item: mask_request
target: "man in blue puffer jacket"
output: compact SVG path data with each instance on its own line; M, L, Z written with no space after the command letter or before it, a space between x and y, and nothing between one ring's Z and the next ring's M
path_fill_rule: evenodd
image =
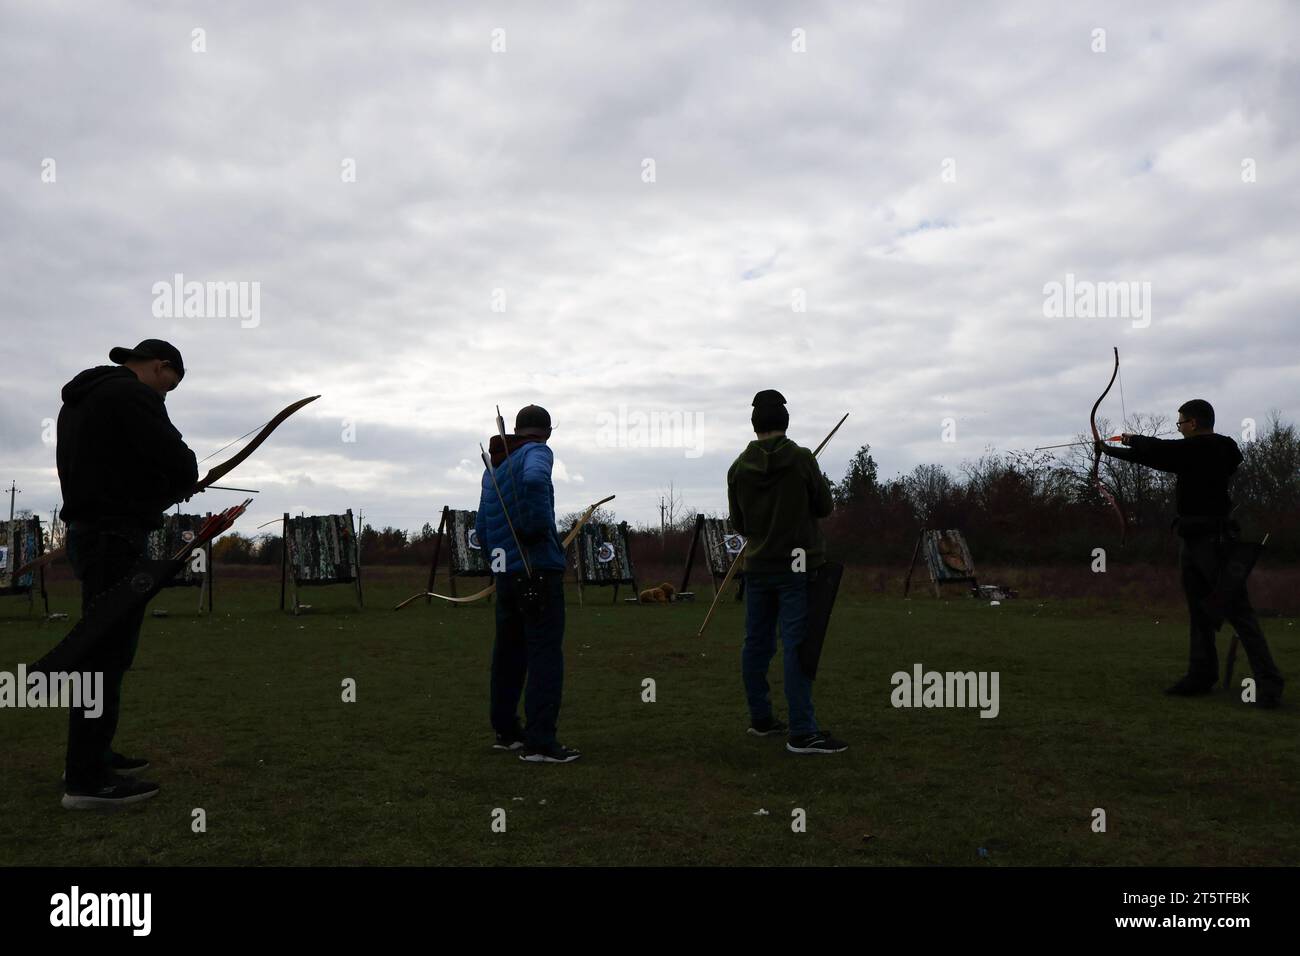
M582 754L559 743L556 736L563 684L563 635L565 620L563 577L566 563L555 524L554 493L551 477L554 457L546 442L552 433L549 412L532 404L517 413L514 435L492 437L489 450L497 484L486 469L482 478L481 497L475 525L478 541L493 569L496 585L496 637L492 659L490 715L498 749L522 751L519 758L528 762L569 763ZM522 692L525 699L526 728L519 727L518 707ZM526 554L530 579L511 530L511 524Z

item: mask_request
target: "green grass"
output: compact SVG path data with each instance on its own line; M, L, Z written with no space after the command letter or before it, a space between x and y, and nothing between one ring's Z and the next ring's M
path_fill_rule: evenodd
M703 641L694 635L707 605L609 606L607 590L580 609L570 594L561 739L585 752L572 766L534 766L493 750L486 716L492 616L489 606L388 608L412 591L412 572L381 569L367 579L367 611L356 612L344 587L305 592L315 609L297 618L275 610L279 580L222 581L216 618L196 618L192 590L166 592L154 605L172 611L166 619L147 619L138 661L128 680L118 749L152 758L162 796L114 814L70 813L60 808L64 712L0 710L5 785L0 789L0 865L696 864L819 865L1294 865L1300 861L1300 717L1294 704L1264 713L1222 693L1190 700L1167 698L1159 691L1183 670L1186 639L1185 613L1079 602L937 600L841 596L815 692L819 720L852 745L843 756L795 757L776 739L749 738L739 675L742 609L726 601ZM991 721L970 710L892 708L890 674L919 662L933 670L999 670L1002 713ZM68 627L23 620L19 601L0 605L0 670L34 659ZM1292 619L1264 622L1283 673L1300 670ZM1108 833L1090 831L1092 808L1107 810ZM807 833L790 832L794 807L808 811ZM507 810L507 833L490 831L492 809ZM190 831L194 807L207 810L207 833ZM341 702L341 681L358 681L358 702ZM657 703L642 703L641 680L657 681ZM784 715L778 656L772 675L778 714ZM71 590L63 583L54 604L71 611Z

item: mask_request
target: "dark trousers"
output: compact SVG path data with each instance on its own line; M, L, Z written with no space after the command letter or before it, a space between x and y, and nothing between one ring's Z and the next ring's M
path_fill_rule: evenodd
M514 575L496 575L496 636L492 658L490 719L497 733L508 734L515 733L519 725L518 708L521 693L524 697L526 722L524 729L527 745L533 748L545 748L556 742L557 724L562 695L564 666L562 646L565 618L563 570L535 572L541 578L546 599L540 611L531 611L523 606L520 595L521 579Z
M1224 618L1234 627L1252 667L1259 690L1264 692L1281 691L1282 676L1271 654L1244 585L1226 596L1222 618L1206 605L1226 558L1224 547L1215 535L1181 538L1180 555L1181 584L1189 607L1190 631L1188 678L1211 685L1218 680L1219 672L1215 635Z
M107 775L113 740L119 723L123 680L133 661L138 645L145 607L141 606L112 629L86 655L78 666L80 672L103 672L104 704L102 713L96 718L87 717L81 708L70 708L65 770L68 786L86 786ZM97 596L120 582L145 551L146 532L133 529L104 531L97 528L74 524L68 530L67 549L69 561L82 586L82 613L84 617Z

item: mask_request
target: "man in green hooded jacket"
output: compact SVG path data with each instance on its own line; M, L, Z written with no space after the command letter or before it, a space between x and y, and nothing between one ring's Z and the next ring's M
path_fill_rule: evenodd
M728 492L731 524L746 540L743 562L746 600L746 634L742 655L742 676L752 721L748 733L759 736L777 735L788 728L773 716L767 672L775 651L778 624L783 645L784 687L789 713L787 751L803 754L839 753L848 746L817 726L812 700L812 681L800 666L799 649L808 629L808 582L825 562L825 543L817 521L830 515L833 507L831 490L811 451L786 438L789 416L784 397L776 390L764 390L755 395L751 420L756 436L728 470Z

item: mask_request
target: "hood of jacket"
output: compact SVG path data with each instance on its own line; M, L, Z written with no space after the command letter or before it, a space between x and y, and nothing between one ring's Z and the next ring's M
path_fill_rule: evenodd
M796 467L800 446L784 435L751 441L736 461L737 477L744 475L746 480L762 490L778 483L787 472Z
M490 439L488 449L493 468L497 468L518 448L530 443L544 443L545 439L535 436L523 436L507 434L504 447L500 435L493 435Z
M62 387L61 396L64 404L77 405L84 401L95 389L108 382L119 383L133 382L140 384L137 376L130 369L115 365L93 367L81 372Z

